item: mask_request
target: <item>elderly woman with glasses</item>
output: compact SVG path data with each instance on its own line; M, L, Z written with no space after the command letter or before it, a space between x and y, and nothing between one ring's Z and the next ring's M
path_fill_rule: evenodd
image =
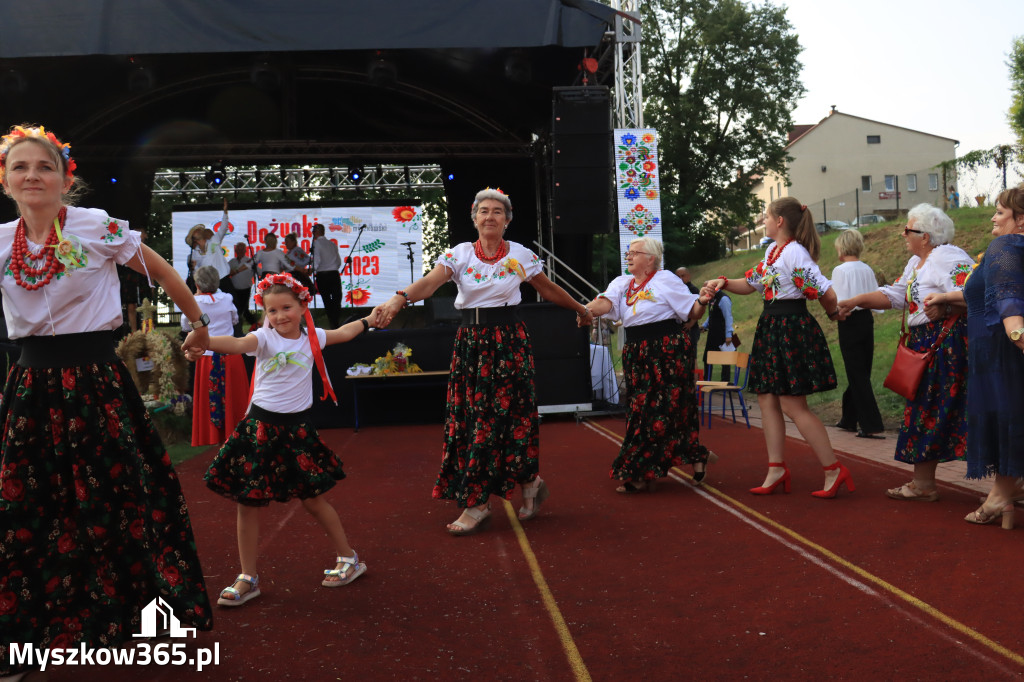
M937 349L932 363L925 371L915 398L907 400L896 446L895 460L913 465L913 480L886 491L890 498L902 501L937 501L936 471L939 463L966 459L966 415L967 342L966 321L960 317L951 327ZM901 276L890 285L839 302L840 315L844 320L856 308L880 310L892 308L906 310L909 333L906 343L910 350L925 351L938 341L944 329L944 318L954 312L950 307L929 307L935 319L930 319L924 300L932 295L962 291L974 261L965 251L949 243L956 232L952 221L942 210L928 204L921 204L911 209L902 235L911 256Z
M681 323L702 317L707 301L689 291L680 278L661 268L662 243L648 236L631 241L626 256L628 274L615 278L605 291L585 306L592 314L622 321L626 336L622 357L629 402L625 437L610 472L610 478L623 482L615 491L627 494L652 491L657 479L666 476L672 467L687 463L693 466L695 484L703 482L710 453L700 441L692 359L695 353L691 340Z

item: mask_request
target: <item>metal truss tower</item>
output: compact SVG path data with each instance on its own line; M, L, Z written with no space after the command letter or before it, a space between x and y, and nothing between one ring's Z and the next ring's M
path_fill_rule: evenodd
M619 128L643 128L643 102L641 60L641 18L640 5L642 0L612 0L612 7L619 12L616 16L614 30L615 66L616 122Z

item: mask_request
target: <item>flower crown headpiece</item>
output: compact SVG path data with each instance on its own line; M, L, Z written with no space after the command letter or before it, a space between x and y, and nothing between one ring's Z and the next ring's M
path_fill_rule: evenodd
M9 134L0 137L0 182L4 179L6 168L6 159L10 149L18 139L31 137L44 138L56 147L66 163L66 175L68 179L74 180L73 171L77 169L77 165L70 155L71 144L61 142L52 132L47 132L43 126L35 127L14 125Z
M301 303L307 304L311 301L311 296L307 288L300 283L293 277L286 273L266 275L256 286L256 292L254 296L254 300L258 306L263 306L263 294L271 287L275 285L283 285L289 287Z

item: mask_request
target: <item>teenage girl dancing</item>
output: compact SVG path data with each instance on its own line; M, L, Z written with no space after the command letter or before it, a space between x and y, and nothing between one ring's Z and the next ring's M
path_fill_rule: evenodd
M764 483L749 492L756 494L771 494L781 484L785 492L791 492L791 475L784 461L785 430L784 415L790 417L823 466L825 474L824 489L812 492L815 497L833 498L843 483L852 493L854 485L848 469L836 459L825 426L807 407L806 394L836 389L837 382L827 342L816 320L807 310L806 300L818 300L831 320L838 318L838 304L830 282L822 276L817 264L821 244L809 209L791 196L775 200L768 206L764 223L766 236L776 240L763 259L740 280L723 277L706 282L702 295L709 298L722 289L741 295L759 292L764 300L764 308L757 325L750 362L749 384L758 395L769 462L769 469Z

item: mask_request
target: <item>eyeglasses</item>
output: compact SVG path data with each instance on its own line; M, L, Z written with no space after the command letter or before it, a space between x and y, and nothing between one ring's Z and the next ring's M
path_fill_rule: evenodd
M925 234L925 232L921 230L909 228L909 225L905 225L903 228L903 234L906 235L910 233Z
M634 251L628 251L624 254L626 258L638 256L636 255L651 255L646 252Z

